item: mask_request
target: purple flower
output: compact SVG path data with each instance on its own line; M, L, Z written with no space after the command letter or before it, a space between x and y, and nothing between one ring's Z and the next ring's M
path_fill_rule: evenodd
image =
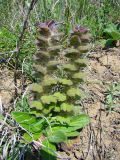
M88 28L78 25L79 26L75 26L72 32L72 35L76 34L80 35L78 34L83 34L88 32L90 30Z
M56 31L57 29L57 27L58 23L53 20L49 20L51 21L42 22L38 22L37 21L36 26L41 29L45 29L45 28L51 31Z

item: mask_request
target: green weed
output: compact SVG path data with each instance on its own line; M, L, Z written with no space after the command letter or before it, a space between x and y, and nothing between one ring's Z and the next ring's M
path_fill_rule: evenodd
M119 101L120 93L120 83L114 83L114 84L109 86L106 93L106 98L105 103L106 109L110 112L114 110L116 108L120 107Z
M82 98L82 91L78 87L78 83L84 83L85 75L84 77L83 68L87 66L87 61L84 57L84 54L90 49L89 43L91 38L91 34L89 33L87 28L79 26L75 27L70 36L68 45L64 48L62 47L60 39L63 34L58 31L56 22L52 20L42 23L41 22L37 24L37 35L36 33L37 40L36 42L38 47L37 52L34 56L34 64L35 76L37 79L37 83L30 84L29 90L34 93L34 100L30 102L30 106L27 106L27 108L30 107L29 113L25 112L12 112L12 116L15 121L20 125L24 132L22 138L23 136L23 142L27 144L33 142L34 146L38 148L42 147L40 152L43 159L51 159L57 155L56 146L62 142L67 143L67 139L68 140L79 135L79 131L89 123L89 117L85 114L75 113L76 103L78 99ZM19 104L22 108L26 109L26 107L26 100L25 96ZM55 73L61 69L66 75L62 77ZM63 55L63 59L62 62L59 58ZM64 59L67 58L67 61Z

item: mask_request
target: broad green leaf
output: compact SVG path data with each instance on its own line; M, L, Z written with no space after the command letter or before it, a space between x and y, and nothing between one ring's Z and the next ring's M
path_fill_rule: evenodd
M53 125L52 128L53 133L54 132L58 131L67 132L68 126L66 125L60 125L60 124L56 126ZM47 132L50 132L50 129L48 129Z
M105 28L103 32L106 33L112 33L110 32L116 30L116 26L114 24L110 24L106 27L108 28Z
M53 125L52 130L54 132L59 131L64 132L64 134L68 137L74 137L79 135L81 133L77 131L76 130L74 127L68 127L68 125L64 126L66 125L61 126L63 125L59 125L54 127ZM50 131L50 129L46 131L49 133Z
M113 31L112 30L111 35L114 40L120 40L120 33L117 31Z
M52 126L52 131L55 131L53 132L57 131L61 131L65 133L67 132L71 132L75 131L74 127L69 127L69 125L68 124L64 125L60 125L60 124L56 126ZM70 123L70 122L69 121L69 123Z
M12 112L12 118L16 120L16 122L22 124L20 123L28 124L28 125L32 123L35 123L36 122L36 118L28 113L26 112Z
M43 108L43 106L41 102L37 101L32 101L30 105L30 108L36 108L38 110L42 110Z
M43 128L45 123L45 119L42 119L37 122L33 124L31 124L31 129L32 133L35 132L43 131L42 130Z
M55 155L56 150L56 146L48 141L49 140L45 140L42 142L43 145L42 149L40 151L42 158L42 160L56 160L56 153Z
M41 133L36 133L32 134L32 132L30 136L28 133L24 133L23 138L23 139L28 142L26 142L27 144L33 141L34 140L40 139L39 138L41 135Z
M40 93L44 92L43 91L43 89L41 85L36 83L34 83L30 85L29 90Z
M68 85L69 86L73 85L73 82L71 80L67 79L60 79L59 82L60 83L63 85Z
M116 26L112 24L111 24L109 25L108 25L106 29L105 28L104 33L108 34L110 39L111 38L114 40L119 40L120 39L120 35L119 31L118 31Z
M66 115L62 115L64 116L59 116L51 117L51 123L57 122L63 125L64 124L69 124L70 122L70 116Z
M64 132L60 131L54 131L56 132L49 133L49 134L48 138L50 142L54 143L58 143L65 142L67 139L67 137Z
M65 133L67 137L76 137L80 135L80 132L76 131L72 132L67 132Z
M36 119L36 117L28 113L24 112L12 112L12 116L14 120L15 119L18 124L19 122L20 126L21 126L26 130L27 130L32 133L39 132L39 134L42 130L43 125L45 121L44 119Z
M59 92L55 92L57 93L54 93L54 97L55 97L57 101L61 101L62 102L66 100L66 95Z
M43 115L42 112L34 109L31 109L30 113L31 115L35 115L35 117L41 117Z
M76 129L80 129L84 127L88 124L89 124L90 120L89 116L85 114L80 114L82 115L79 115L71 117L70 121L69 126L72 126L76 128Z

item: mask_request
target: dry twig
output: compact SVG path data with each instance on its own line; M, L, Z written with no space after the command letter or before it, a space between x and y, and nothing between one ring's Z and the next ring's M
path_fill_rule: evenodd
M16 51L15 63L14 78L15 92L15 97L19 96L18 95L17 84L17 71L19 63L19 55L21 50L22 44L23 39L25 31L27 27L27 24L30 14L38 0L32 0L30 4L30 6L28 10L27 14L23 23L23 27L20 35L17 42Z

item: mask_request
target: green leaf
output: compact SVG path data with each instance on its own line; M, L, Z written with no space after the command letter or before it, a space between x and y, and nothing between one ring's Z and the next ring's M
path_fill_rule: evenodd
M116 90L120 91L120 83L119 83L115 86L115 90Z
M74 97L79 96L80 97L81 96L80 89L75 88L71 88L67 91L67 95L70 97Z
M47 96L42 96L41 99L42 103L46 104L55 103L57 102L57 100L54 95L49 95Z
M71 112L72 111L74 106L70 104L66 103L62 103L61 106L61 110L62 110L66 112Z
M80 73L76 73L73 75L73 79L76 79L82 81L85 79L85 73L79 72Z
M81 41L78 35L72 35L70 41L70 45L73 46L78 47L80 45Z
M69 86L73 85L73 82L71 80L67 79L60 79L59 82L60 83L63 85L68 85Z
M32 109L30 112L31 115L35 115L35 117L41 117L43 115L42 112L39 111L35 109Z
M68 137L75 137L79 135L81 133L77 131L76 130L74 127L68 127L68 125L64 126L66 125L58 125L54 127L53 125L52 130L54 132L59 131L64 132L64 134ZM49 134L50 130L50 129L48 129L47 131Z
M80 114L82 115L79 115L71 117L70 121L69 126L75 127L76 129L80 129L84 127L88 124L89 124L90 120L89 116L85 114Z
M25 112L12 112L12 118L16 120L16 122L21 123L21 124L24 123L30 125L28 124L35 123L36 122L36 118L35 117L30 115L29 113Z
M60 62L58 61L49 61L49 63L47 65L48 69L56 69L58 65Z
M112 30L111 35L114 40L120 40L120 33L117 31L113 31Z
M43 106L41 102L37 101L32 101L30 107L31 108L36 108L38 110L42 110L43 108Z
M61 124L69 124L70 122L70 116L67 115L59 116L56 115L55 117L51 117L51 123L57 122Z
M44 47L48 47L49 46L49 42L47 38L46 37L40 36L41 37L37 37L37 46Z
M49 106L48 108L44 108L42 112L44 113L42 114L46 114L45 115L50 113L51 111L54 107L55 106Z
M64 64L63 67L65 70L72 71L76 71L77 69L75 65L69 64Z
M33 124L31 124L31 127L32 133L35 132L33 133L38 132L42 131L43 128L45 123L45 119L42 118L42 119Z
M65 56L71 58L75 58L73 57L77 58L75 57L80 55L78 54L80 54L78 50L73 48L69 48L71 49L66 49L65 52Z
M54 112L60 112L60 107L59 106L55 106L54 108Z
M40 51L42 50L38 51L37 52L34 57L35 57L35 60L38 60L40 62L41 59L48 59L50 57L49 52L45 51Z
M91 49L91 45L89 44L85 45L83 45L78 47L78 49L81 53L85 53L89 51Z
M44 92L43 91L43 89L41 85L36 83L34 83L30 85L29 90L40 93Z
M44 87L45 86L49 86L57 84L57 80L53 78L47 77L46 76L42 83Z
M74 61L76 62L74 63L79 64L80 67L86 67L88 62L86 59L80 59L80 58Z
M52 128L53 133L54 132L58 131L67 132L68 126L66 125L62 125L60 124L56 126L53 125ZM50 132L50 129L48 129L47 132Z
M50 134L48 137L49 141L53 143L58 143L65 142L67 139L67 137L64 132L60 131L56 131L48 134Z
M40 151L42 158L42 160L56 160L56 153L55 155L56 150L56 146L48 141L49 140L45 140L41 143L44 145Z
M59 45L60 46L49 47L48 49L50 54L54 55L58 55L59 51L60 53L61 46Z
M72 132L67 132L65 133L67 137L76 137L80 135L80 132L76 131Z
M21 126L26 130L29 132L33 133L38 132L40 133L42 130L43 125L45 121L44 119L38 119L34 116L28 113L24 112L12 112L12 118L16 120L16 122L20 124L20 126Z
M80 37L82 42L85 43L89 43L91 39L92 35L89 33L85 33L80 36L82 37Z
M41 133L36 133L29 135L28 133L24 133L23 138L26 142L27 140L27 144L33 141L34 140L38 140L41 135Z
M46 75L47 74L47 70L46 67L44 67L41 65L34 64L33 67L35 70L43 75Z
M112 38L114 40L119 40L120 39L120 35L119 31L118 31L116 26L113 24L112 24L108 25L108 26L104 31L104 33L108 34L109 37L107 38Z
M113 96L110 94L106 96L106 103L108 104L112 104L113 102Z
M54 93L54 97L55 97L57 101L61 101L62 102L66 100L66 95L63 94L59 92L55 92L57 93Z
M0 113L0 120L4 120L4 116Z

